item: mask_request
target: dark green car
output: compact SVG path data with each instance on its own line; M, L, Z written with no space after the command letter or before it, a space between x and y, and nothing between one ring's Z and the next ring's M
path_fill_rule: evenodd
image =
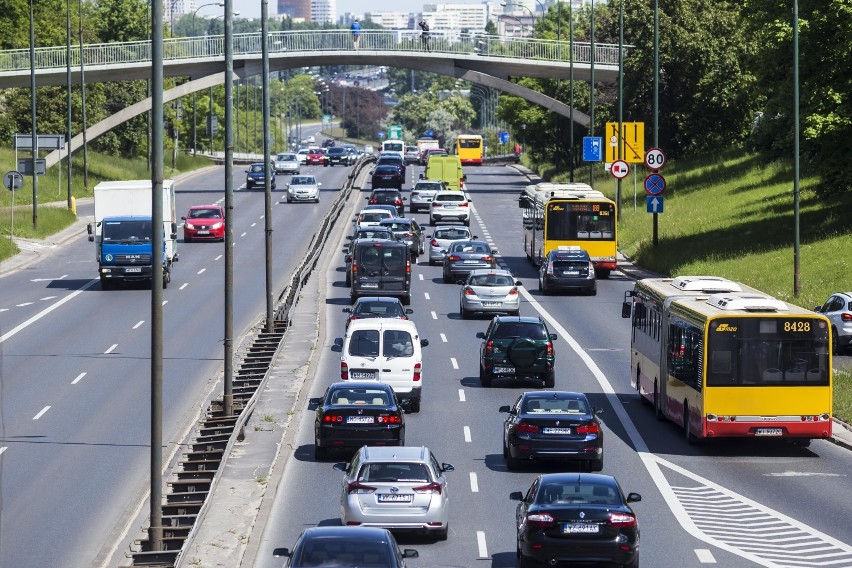
M485 387L490 387L494 378L509 377L516 379L531 377L541 378L545 387L551 388L555 386L554 362L555 356L552 342L558 337L550 333L543 319L536 317L498 316L493 319L486 331L477 333L477 337L483 339L480 349L480 382Z

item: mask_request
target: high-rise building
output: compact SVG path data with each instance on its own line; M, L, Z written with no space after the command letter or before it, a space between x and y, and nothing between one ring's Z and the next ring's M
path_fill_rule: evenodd
M412 29L414 26L414 14L406 12L368 12L365 17L372 22L381 26L386 29Z
M473 31L480 31L484 29L488 20L489 10L485 4L425 4L423 7L422 18L426 20L433 30L458 30L463 29Z
M277 13L286 15L294 19L300 18L307 21L311 20L311 0L278 0Z
M192 13L196 8L197 0L163 0L164 12L163 10L164 21L172 23L182 15Z
M311 0L311 21L322 24L333 24L336 20L336 0Z

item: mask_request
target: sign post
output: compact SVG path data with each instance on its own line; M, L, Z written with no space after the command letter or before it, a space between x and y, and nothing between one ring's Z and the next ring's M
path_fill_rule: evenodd
M14 199L16 190L22 187L24 179L21 173L13 170L6 173L3 180L3 184L8 190L12 192L10 212L10 241L12 240L14 232Z
M658 245L658 214L663 212L663 199L662 194L666 186L665 178L657 172L666 164L666 155L660 148L654 147L646 152L644 159L645 166L655 172L646 177L644 184L645 191L649 196L646 201L647 211L653 214L653 222L652 245L655 249Z

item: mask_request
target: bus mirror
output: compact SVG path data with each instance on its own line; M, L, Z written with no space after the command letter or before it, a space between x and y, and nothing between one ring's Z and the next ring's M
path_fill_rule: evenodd
M522 195L519 199L519 208L527 208L529 205L529 199L524 195Z
M623 302L622 309L622 318L629 318L631 314L631 310L632 304L631 302Z

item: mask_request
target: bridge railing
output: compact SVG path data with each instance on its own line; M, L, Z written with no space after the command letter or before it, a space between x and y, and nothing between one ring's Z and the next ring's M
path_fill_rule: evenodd
M568 62L573 54L574 63L589 64L592 60L590 43L560 41L544 39L470 34L451 32L430 32L429 49L433 53L478 55L482 56ZM268 49L270 54L339 51L356 51L350 30L312 30L302 31L272 32L268 34ZM125 65L151 61L151 48L149 40L84 45L82 51L85 66ZM419 32L411 30L362 30L357 51L421 52L427 50ZM163 48L165 61L224 57L224 36L209 36L166 38ZM35 68L44 70L66 67L66 50L64 46L36 48L35 53ZM0 50L0 73L30 69L30 49ZM253 56L261 52L262 34L258 33L235 34L233 40L234 57ZM610 44L595 44L595 62L602 65L618 65L618 46ZM80 48L72 46L70 59L71 67L80 65Z

